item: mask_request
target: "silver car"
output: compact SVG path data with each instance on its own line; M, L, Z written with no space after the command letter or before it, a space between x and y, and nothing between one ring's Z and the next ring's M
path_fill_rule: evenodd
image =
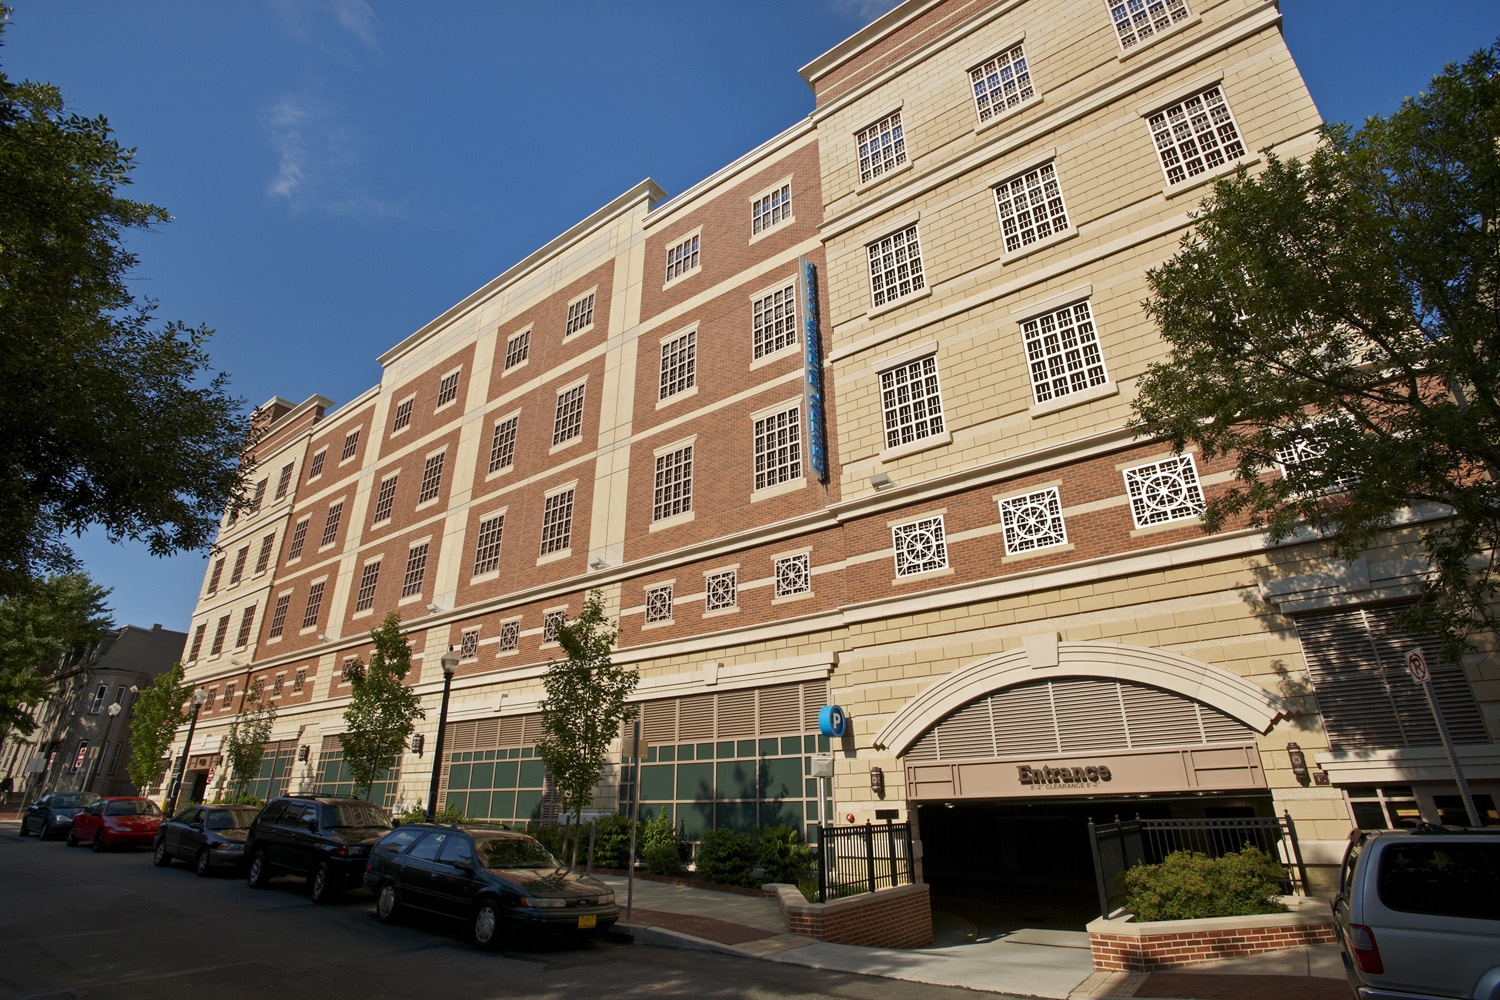
M1341 867L1340 890L1334 902L1334 919L1349 980L1358 1000L1500 1000L1500 830L1453 830L1423 825L1414 830L1353 832Z

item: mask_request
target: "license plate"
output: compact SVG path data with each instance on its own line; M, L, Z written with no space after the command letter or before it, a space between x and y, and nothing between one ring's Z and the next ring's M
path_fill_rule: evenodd
M580 915L577 919L577 927L580 929L590 929L596 927L596 915L590 914L586 915Z

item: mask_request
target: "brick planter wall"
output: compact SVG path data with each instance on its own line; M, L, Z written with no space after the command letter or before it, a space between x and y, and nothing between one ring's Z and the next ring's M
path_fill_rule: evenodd
M906 885L822 903L809 903L795 886L772 883L763 887L768 892L775 892L782 915L789 931L822 941L871 947L912 948L928 945L932 940L932 922L928 886L924 884Z
M1325 900L1302 897L1283 897L1281 901L1289 906L1289 913L1134 923L1130 914L1094 920L1087 925L1095 970L1140 972L1184 966L1307 945L1336 943L1329 904Z

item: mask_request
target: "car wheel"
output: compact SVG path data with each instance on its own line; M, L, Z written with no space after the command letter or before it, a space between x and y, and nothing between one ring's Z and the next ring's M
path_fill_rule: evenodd
M76 834L76 830L71 827L65 838L65 845L69 847L77 847L80 842Z
M393 883L387 882L381 886L377 896L376 907L377 918L383 923L392 923L400 917L401 908L395 887Z
M500 911L499 903L492 899L481 900L475 911L471 927L471 937L476 946L484 950L492 950L497 947L499 939Z
M200 877L207 877L211 874L210 855L207 848L203 848L196 854L194 869L196 874Z
M104 837L104 831L101 829L95 833L92 843L92 847L95 852L101 852L105 851L107 846Z
M159 839L155 846L153 856L153 864L158 867L167 867L171 865L172 859L166 848L164 840Z
M269 866L266 860L264 852L258 852L253 855L248 869L247 882L251 889L262 889L267 886L270 876Z
M314 903L323 904L331 902L337 893L335 878L327 862L319 862L310 879L310 894Z
M19 831L19 836L26 837L30 835L28 826L29 818L23 817Z
M50 838L52 831L50 821L44 820L38 834L38 839L44 841Z

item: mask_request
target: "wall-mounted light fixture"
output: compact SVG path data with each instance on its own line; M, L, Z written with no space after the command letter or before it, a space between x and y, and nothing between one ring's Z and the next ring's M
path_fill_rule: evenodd
M310 747L307 745L298 746L297 757L298 762L307 762L310 754Z
M1305 786L1310 780L1309 771L1304 753L1298 743L1287 743L1287 750L1292 770L1298 781Z
M869 483L875 490L880 491L890 488L895 485L894 481L888 474L881 472L869 477Z
M426 605L426 609L429 614L438 614L442 609L435 603L430 603Z
M319 634L318 639L320 643L328 643L332 640L325 634Z
M873 793L878 797L884 798L885 788L883 769L879 767L871 767L870 772L870 786Z
M605 569L608 565L602 557L595 556L589 560L589 565L592 570L599 571Z
M420 757L423 754L425 745L425 735L418 733L413 736L411 744L411 749L414 754Z

